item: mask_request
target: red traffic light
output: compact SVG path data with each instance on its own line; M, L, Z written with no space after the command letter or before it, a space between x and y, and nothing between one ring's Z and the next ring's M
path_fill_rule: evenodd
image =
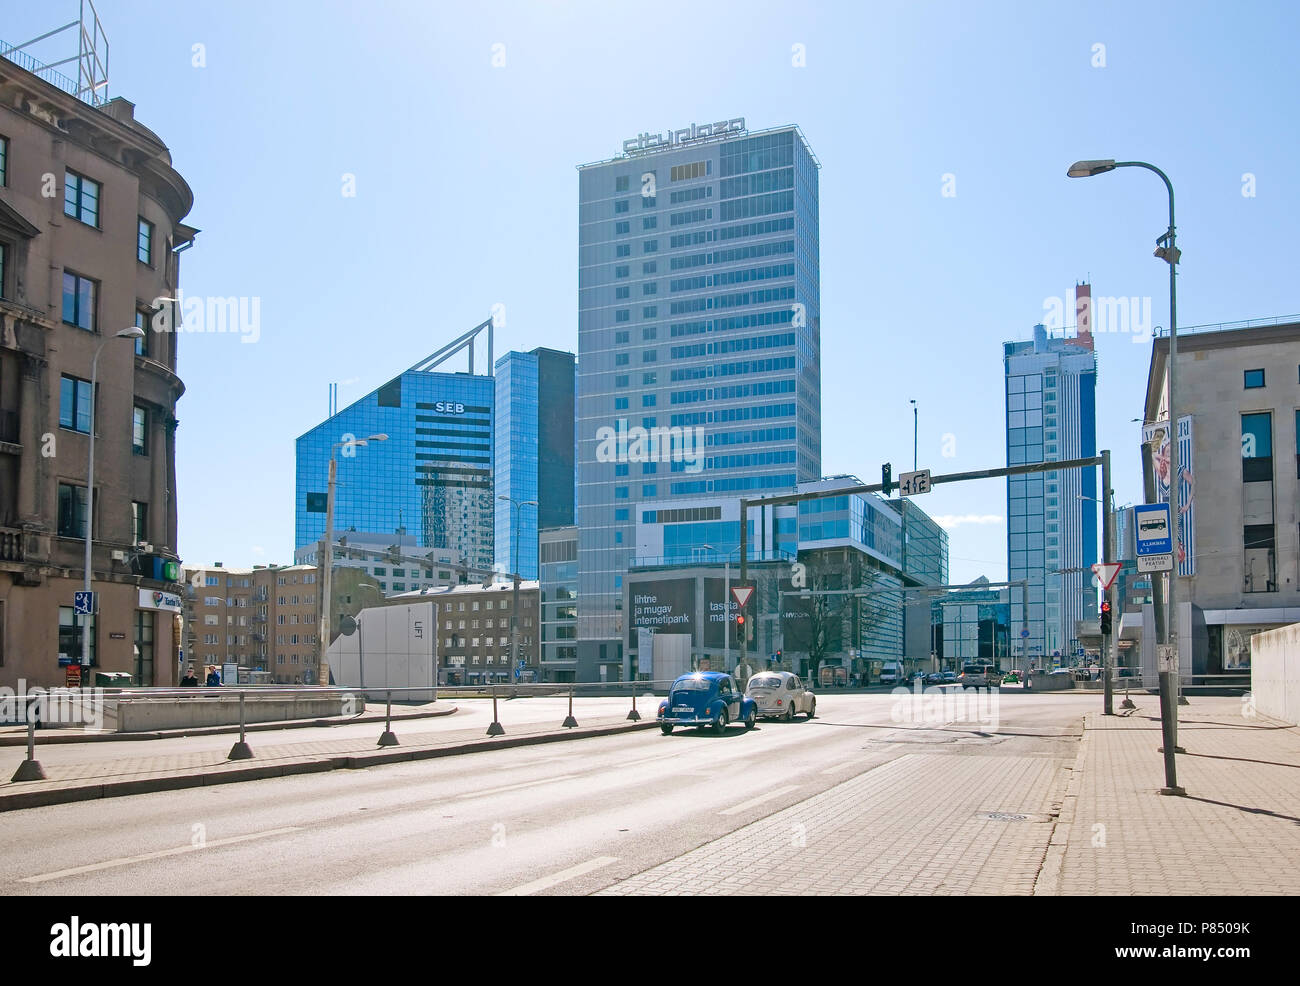
M1111 612L1111 606L1109 601L1102 601L1101 612L1108 614Z
M743 626L745 622L745 618L743 614L738 614L736 618L737 625Z

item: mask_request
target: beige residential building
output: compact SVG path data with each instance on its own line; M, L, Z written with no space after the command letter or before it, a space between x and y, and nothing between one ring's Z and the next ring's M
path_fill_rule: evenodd
M304 565L231 568L218 564L210 567L187 569L186 632L188 662L201 677L204 668L230 663L246 669L270 672L277 684L318 684L318 640L319 600L316 568Z
M87 631L93 669L130 673L140 685L175 685L179 653L175 617L180 611L175 458L176 404L185 388L176 373L178 334L150 331L136 342L117 333L148 322L154 298L175 297L179 282L179 253L198 233L182 221L192 208L193 196L158 135L135 119L133 104L122 98L88 103L34 72L59 80L25 55L14 53L16 61L0 56L0 685L54 685L69 681L64 664L79 661ZM83 588L86 513L92 522L92 587L98 594L97 616L76 616L73 594ZM86 495L92 407L95 437L94 493Z
M1300 322L1278 319L1273 321L1201 326L1178 330L1177 392L1182 474L1192 493L1182 518L1187 550L1177 596L1181 672L1184 677L1250 673L1250 637L1257 632L1300 621ZM1154 340L1145 405L1147 422L1168 420L1168 337ZM1135 614L1125 614L1122 632L1132 639L1151 629L1142 646L1144 668L1156 667L1148 642L1154 627L1147 607L1139 626ZM1155 449L1156 475L1168 477L1168 447Z

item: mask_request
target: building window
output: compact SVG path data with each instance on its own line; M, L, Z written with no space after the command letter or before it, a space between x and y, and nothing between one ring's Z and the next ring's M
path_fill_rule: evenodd
M642 407L651 407L656 406L657 400L657 396L654 394L647 394L642 396Z
M148 438L148 411L136 405L133 409L132 442L133 455L148 456L147 442Z
M648 319L657 318L657 306L645 306L643 309L643 318ZM648 337L653 339L653 336Z
M627 397L615 397L615 410L627 410L629 405ZM1297 457L1298 462L1300 462L1300 454Z
M625 322L630 320L630 309L618 309L615 314L616 316L616 322Z
M7 186L7 176L8 138L0 136L0 187Z
M146 502L132 501L132 542L137 545L148 541L148 506Z
M96 282L73 272L65 270L63 276L62 320L67 324L73 325L91 332L95 331L95 309L97 286Z
M1265 387L1265 369L1250 369L1244 372L1244 385L1245 389L1253 389Z
M627 234L630 230L630 221L621 221L616 223L616 234Z
M616 257L621 258L630 256L631 249L629 244L618 244L616 247Z
M60 427L88 434L91 426L91 382L64 375L61 379L60 404Z
M58 644L59 656L80 660L82 653L82 634L87 617L75 615L73 607L59 607L59 633ZM91 616L89 620L89 654L91 667L98 666L97 655L97 617Z
M143 218L138 216L137 239L137 257L139 262L152 267L152 250L154 225Z
M1243 465L1243 483L1260 482L1271 482L1273 477L1271 437L1271 412L1242 414L1241 452Z
M630 294L630 286L621 286L616 288L616 300L628 299Z
M153 312L143 309L137 309L135 317L135 325L146 334L134 340L134 350L136 355L149 357L149 347L148 343L152 317Z
M67 169L65 179L65 214L85 224L98 228L99 206L101 187L100 183Z
M616 176L616 192L626 192L629 188L629 176L625 175L621 176Z

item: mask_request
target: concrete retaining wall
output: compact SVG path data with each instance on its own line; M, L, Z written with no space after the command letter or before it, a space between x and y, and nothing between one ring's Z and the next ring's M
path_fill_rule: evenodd
M1072 676L1066 674L1056 675L1035 673L1031 676L1029 686L1026 691L1035 692L1065 690L1070 690L1076 686Z
M138 732L206 726L238 725L240 714L238 693L211 695L206 692L192 698L138 698L126 699L106 698L104 727L119 732ZM254 693L245 693L245 723L323 718L340 716L357 710L353 708L344 713L345 697L339 694L315 696L277 695L258 696Z
M1251 637L1251 686L1255 707L1258 712L1291 724L1300 724L1300 623L1257 634Z

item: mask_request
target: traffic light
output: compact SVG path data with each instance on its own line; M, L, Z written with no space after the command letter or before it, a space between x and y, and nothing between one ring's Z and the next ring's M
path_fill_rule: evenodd
M743 643L745 639L745 617L743 613L737 615L736 619L737 637L737 643Z
M882 482L883 492L886 498L890 497L892 493L892 463L886 463L882 465Z
M1112 631L1112 619L1111 606L1109 600L1104 600L1101 605L1100 626L1102 635L1110 635Z

